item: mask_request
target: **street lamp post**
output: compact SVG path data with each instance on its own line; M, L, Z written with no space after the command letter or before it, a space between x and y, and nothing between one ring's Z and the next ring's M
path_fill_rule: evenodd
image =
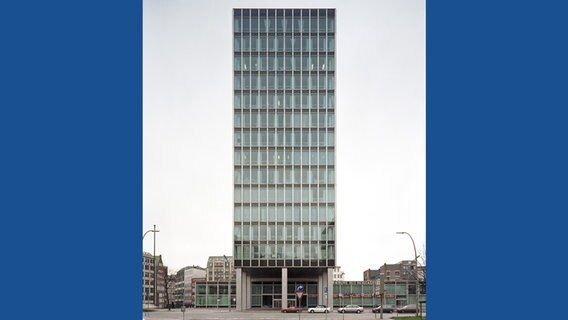
M409 236L412 242L414 251L415 259L415 263L416 283L416 315L418 318L419 314L420 304L420 298L419 300L420 294L419 282L418 267L418 262L417 258L418 258L414 241L412 237L409 233L405 232L395 232L398 234L405 234Z
M152 232L154 233L154 242L153 249L154 267L154 305L157 306L157 266L155 249L156 247L156 233L160 231L156 229L156 224L152 227L154 228L147 231L143 234L143 240L147 233Z
M232 299L231 294L232 278L232 274L231 265L229 259L225 256L227 255L223 255L224 258L229 266L229 272L228 291L228 309L230 313L231 311L231 307Z

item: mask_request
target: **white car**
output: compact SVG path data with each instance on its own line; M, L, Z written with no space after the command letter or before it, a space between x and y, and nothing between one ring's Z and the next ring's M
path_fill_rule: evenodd
M308 308L308 312L311 313L317 312L328 313L331 309L328 307L322 304L321 304L314 307Z
M316 307L312 307L308 308L308 312L311 313L326 313L330 312L330 308L324 305L317 305Z

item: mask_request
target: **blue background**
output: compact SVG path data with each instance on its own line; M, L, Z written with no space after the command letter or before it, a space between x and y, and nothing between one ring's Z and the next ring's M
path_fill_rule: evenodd
M1 189L0 194L2 266L0 270L2 292L0 319L50 318L60 319L141 319L142 205L142 1L3 1L0 5L0 82Z
M75 1L30 1L0 3L1 58L0 63L0 197L2 260L2 318L15 319L42 315L62 319L141 319L142 152L142 1L96 1L80 4ZM562 307L551 313L550 306L564 306L567 285L564 264L567 204L567 90L566 7L559 1L427 1L427 190L428 314L432 319L529 318L563 315Z

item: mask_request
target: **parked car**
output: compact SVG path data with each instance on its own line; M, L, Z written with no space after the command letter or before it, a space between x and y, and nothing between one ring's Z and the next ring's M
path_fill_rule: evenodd
M417 309L415 304L409 304L397 309L397 312L400 313L416 313Z
M385 305L383 309L383 313L392 313L396 311L396 310L395 306L391 305ZM374 307L372 310L373 313L380 313L381 311L381 305Z
M313 313L326 313L330 312L330 308L325 305L317 305L316 307L312 307L308 308L308 312Z
M290 306L292 307L289 307L282 309L282 312L285 313L297 313L302 311L302 309L296 307Z
M356 305L345 305L347 306L338 308L338 312L341 313L360 313L364 311L363 307Z

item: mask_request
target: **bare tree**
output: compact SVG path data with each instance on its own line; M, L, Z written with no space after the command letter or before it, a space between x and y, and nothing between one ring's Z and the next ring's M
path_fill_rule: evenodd
M166 296L165 294L166 304L169 310L171 307L171 300L173 303L173 297L171 297L173 289L175 289L176 277L176 273L174 272L175 273L171 273L165 277L165 290Z
M415 272L410 272L408 277L412 280L416 280L418 278L420 289L420 293L426 293L426 252L424 247L422 250L418 252L418 257L417 261L418 265L416 268Z
M421 252L419 252L418 258L418 262L419 266L417 266L417 271L415 277L417 276L420 284L420 292L425 294L426 290L426 250L424 246L423 247Z

